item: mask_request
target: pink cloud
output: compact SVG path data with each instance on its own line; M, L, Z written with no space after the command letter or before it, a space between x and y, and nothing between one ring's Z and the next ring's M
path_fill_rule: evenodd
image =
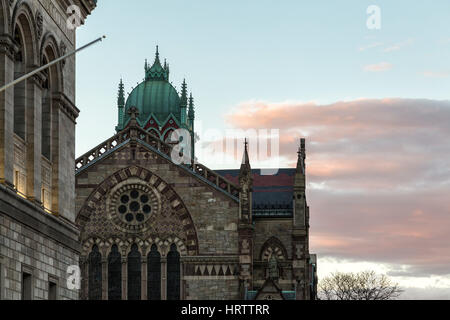
M410 265L412 275L429 274L450 274L450 268L450 179L450 101L442 101L392 98L388 99L366 99L322 105L311 103L270 103L254 101L240 104L225 120L234 127L243 129L280 128L280 155L286 160L284 166L295 166L299 136L307 136L307 179L309 184L308 197L311 210L311 248L320 255L359 260Z

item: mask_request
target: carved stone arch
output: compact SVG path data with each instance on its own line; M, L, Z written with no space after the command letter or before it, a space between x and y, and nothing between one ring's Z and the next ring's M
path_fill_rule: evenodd
M168 199L168 204L175 213L175 217L182 223L186 237L185 242L182 247L184 251L180 252L185 255L198 255L198 239L196 230L191 216L183 201L173 188L156 174L144 168L137 166L131 166L119 170L104 180L88 197L78 213L76 220L77 224L83 229L89 220L92 213L96 211L96 206L101 203L103 196L108 193L122 183L132 178L136 178L154 188L157 189L160 194ZM156 242L159 250L164 244L165 240L160 243Z
M10 28L11 28L11 34L14 38L16 27L19 27L23 37L25 54L25 60L27 64L27 67L39 65L38 56L38 43L37 38L36 23L34 15L32 10L29 4L24 0L20 0L16 5L13 12Z
M133 245L136 244L139 252L141 255L141 257L144 256L144 251L145 241L139 237L129 237L126 242L126 249L125 254L127 257L130 252Z
M43 65L43 60L45 56L49 62L50 62L58 58L62 55L59 48L58 43L55 37L51 32L47 32L43 37L40 48L39 53L39 57L40 65ZM62 67L60 63L59 63L50 67L50 74L52 85L52 89L53 93L59 92L63 92L63 78Z
M260 260L263 261L268 261L273 254L274 256L274 253L278 261L283 261L287 259L288 258L287 251L283 244L279 239L275 237L271 237L266 241L262 247L260 254Z
M154 244L156 246L159 253L161 254L161 240L157 237L148 237L145 241L145 255L146 257L151 250L151 248Z
M102 254L103 256L104 252L104 248L106 247L106 244L102 239L98 238L90 238L85 241L84 242L82 245L81 255L87 257L92 250L93 246L96 245L97 245L99 250Z
M173 243L174 244L177 246L177 249L181 256L186 256L187 254L187 250L185 245L183 241L177 237L169 237L168 239L164 241L164 246L166 247L166 251L164 255L166 256L170 249L170 247Z
M105 247L106 257L109 255L114 245L117 245L117 247L120 254L120 249L123 244L123 242L120 238L116 237L112 237L105 241Z

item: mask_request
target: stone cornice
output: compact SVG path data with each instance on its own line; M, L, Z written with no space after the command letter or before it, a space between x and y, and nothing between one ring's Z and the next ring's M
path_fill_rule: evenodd
M60 109L75 123L80 111L64 93L55 93L53 97L53 101L59 104Z
M235 263L235 264L239 263L239 257L236 253L236 255L224 256L187 256L181 257L182 262L186 263L203 264L216 264L220 263L225 264L231 264Z
M14 60L15 51L16 53L18 49L18 48L12 37L8 34L2 34L4 35L0 35L0 53L5 53L10 59Z
M92 12L96 7L97 6L96 1L92 0L60 0L56 2L58 2L62 9L66 12L66 11L69 6L74 4L80 7L83 18L83 19L87 19L85 18L92 13Z
M60 217L56 217L45 212L40 206L33 202L20 197L12 190L0 184L0 214L5 215L34 230L39 233L41 233L61 244L68 247L78 254L80 252L81 246L78 240L79 236L79 231L73 223Z

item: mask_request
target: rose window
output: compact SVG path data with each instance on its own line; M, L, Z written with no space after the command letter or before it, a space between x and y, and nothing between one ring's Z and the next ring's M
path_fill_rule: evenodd
M146 229L150 217L160 211L160 203L154 189L148 186L135 183L137 184L129 184L118 188L113 193L109 207L111 217L115 223L124 230L136 232Z
M140 190L134 189L122 194L120 197L117 210L120 216L125 222L130 223L140 223L145 221L150 215L152 210L149 195Z

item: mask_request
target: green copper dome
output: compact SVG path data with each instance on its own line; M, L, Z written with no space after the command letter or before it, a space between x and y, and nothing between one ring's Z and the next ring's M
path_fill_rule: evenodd
M186 113L186 108L176 89L169 82L169 67L165 62L163 67L159 59L158 47L157 49L155 61L151 69L145 62L145 80L132 90L127 99L125 105L125 109L122 115L122 121L119 120L118 130L123 129L127 124L130 117L127 111L132 107L136 107L139 111L138 120L141 126L145 126L145 123L152 114L159 123L163 123L172 113L177 122L181 124L185 122L183 112Z
M171 113L179 120L181 120L180 115L180 99L176 90L171 84L165 81L157 80L146 80L133 89L126 102L125 109L126 110L134 106L139 110L139 120L142 122L147 120L152 113L157 117L159 121L164 121ZM125 111L125 122L128 120L129 115Z

